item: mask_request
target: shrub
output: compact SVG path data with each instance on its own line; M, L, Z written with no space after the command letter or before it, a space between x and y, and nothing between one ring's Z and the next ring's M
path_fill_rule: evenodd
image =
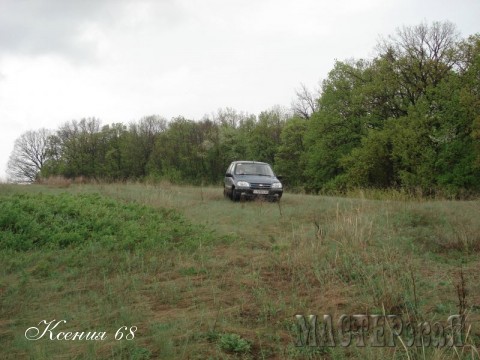
M219 339L219 343L218 344L221 349L227 352L238 353L246 353L250 352L251 346L250 342L236 334L226 333L228 334L222 334Z

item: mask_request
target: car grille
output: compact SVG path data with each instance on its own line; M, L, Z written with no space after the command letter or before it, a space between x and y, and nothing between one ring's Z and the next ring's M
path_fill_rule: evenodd
M267 190L271 188L271 184L261 183L250 183L250 188L253 189L267 189Z

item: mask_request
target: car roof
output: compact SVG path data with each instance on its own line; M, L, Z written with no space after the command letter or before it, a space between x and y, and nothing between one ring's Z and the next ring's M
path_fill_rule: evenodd
M254 164L252 163L259 164L264 164L268 165L268 163L256 161L246 160L244 161L236 161L232 162L235 164L242 163L250 163Z

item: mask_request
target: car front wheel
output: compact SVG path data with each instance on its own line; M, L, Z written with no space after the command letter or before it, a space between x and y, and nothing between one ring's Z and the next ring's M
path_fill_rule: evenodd
M232 191L231 199L234 201L236 201L240 200L240 193L237 192L235 188L233 188Z

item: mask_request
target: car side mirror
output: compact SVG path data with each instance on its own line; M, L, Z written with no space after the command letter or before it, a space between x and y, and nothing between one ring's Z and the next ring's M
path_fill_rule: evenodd
M281 175L276 175L276 178L281 181L283 178L283 176Z
M230 173L226 173L225 176L226 177L232 177L234 176Z

